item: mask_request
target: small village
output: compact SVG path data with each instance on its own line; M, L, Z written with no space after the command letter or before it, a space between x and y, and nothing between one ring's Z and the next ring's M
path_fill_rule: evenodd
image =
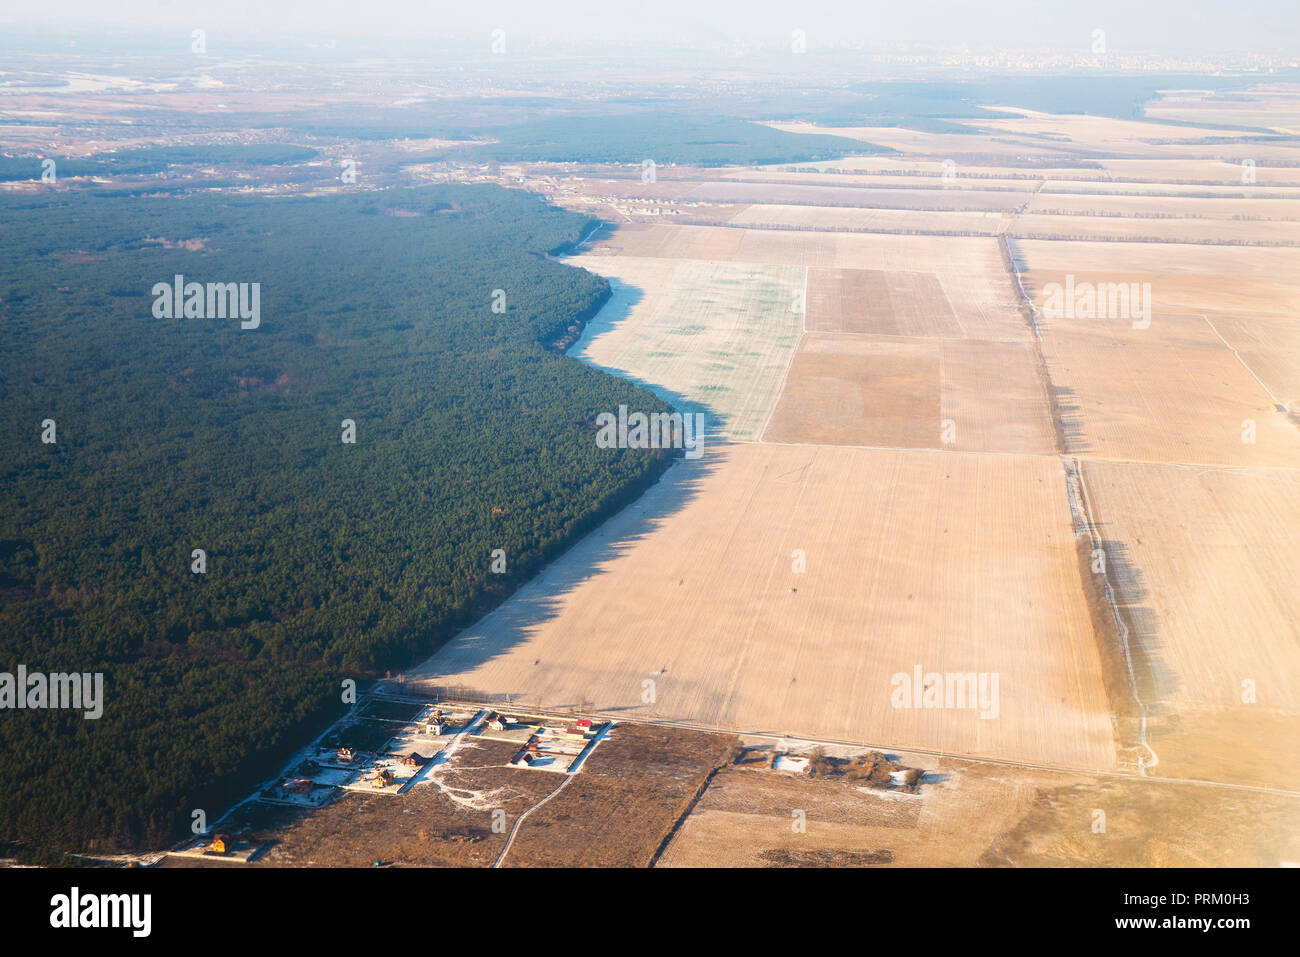
M389 796L398 800L436 775L468 740L505 742L516 746L506 765L521 772L540 771L561 775L576 774L591 753L613 728L615 723L583 717L562 718L501 712L490 708L439 701L434 702L380 690L363 697L354 709L291 759L281 772L201 834L168 852L173 857L253 863L268 849L265 842L250 838L246 827L226 827L226 822L246 819L251 805L309 810L321 808L348 792Z
M534 771L552 775L557 793L611 734L639 736L680 733L577 714L548 714L449 699L456 689L433 689L426 698L403 683L382 683L361 697L353 709L290 759L280 771L200 834L166 853L177 862L255 864L277 844L265 822L287 815L312 814L351 794L401 802L426 786L478 811L491 810L480 798L491 790L481 779L491 773L498 784L516 774L532 778ZM727 779L762 793L762 781L807 781L810 786L916 800L927 772L879 751L786 738L738 738L719 764L745 777ZM651 755L638 747L630 754L635 764L643 764ZM553 786L546 783L538 794L549 794ZM380 858L356 863L385 864Z

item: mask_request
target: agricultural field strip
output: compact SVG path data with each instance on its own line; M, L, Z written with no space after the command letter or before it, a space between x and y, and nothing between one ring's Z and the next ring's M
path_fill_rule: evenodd
M758 185L787 185L834 186L849 188L891 189L901 191L940 191L1025 192L1040 183L1043 197L1058 196L1074 198L1101 197L1135 200L1158 199L1187 199L1252 201L1300 200L1300 189L1285 185L1259 184L1247 187L1210 183L1164 183L1157 180L1132 181L1083 179L1063 179L1057 176L1020 178L985 178L967 173L951 185L940 182L935 174L925 172L858 175L828 172L790 174L785 177L765 178L730 174L727 180Z
M1194 778L1158 778L1166 781L1188 783L1207 786L1216 786L1285 794L1291 796L1300 796L1297 792L1274 788L1250 785L1240 785L1224 782L1210 781ZM1201 465L1194 463L1163 463L1157 463L1169 467L1191 469L1198 469L1202 471L1251 471L1250 467L1221 467ZM974 760L995 763L1017 764L1022 766L1056 770L1057 766L1040 763L1011 761L1002 759L972 758ZM1075 457L1076 461L1093 459L1101 461L1131 462L1142 461L1131 458L1112 458L1099 456L1082 455ZM1254 373L1234 349L1234 354L1242 364L1246 366L1258 383L1263 387L1263 382ZM1105 771L1099 769L1096 773L1117 777L1125 776L1124 772ZM656 723L674 724L683 727L698 727L686 722L661 722ZM1214 328L1215 334L1225 347L1232 348ZM936 751L930 753L943 754L954 754L952 751L940 752ZM1202 317L1214 329L1208 317ZM868 448L882 448L877 446L858 446ZM807 321L805 316L803 325L805 331ZM913 748L908 750L925 751L925 749L917 749ZM843 742L849 744L859 744L859 742ZM1264 387L1266 392L1272 395L1268 388ZM909 449L900 449L900 451L912 451ZM911 338L904 335L898 338ZM782 737L775 735L768 735L772 737ZM805 285L807 275L805 271Z
M774 399L768 410L761 429L754 434L754 439L732 434L729 440L743 442L756 441L765 444L812 447L821 447L822 443L770 442L761 438L774 415L779 397L783 391L798 350L797 343L788 359ZM1224 466L1220 463L1189 461L1168 462L1128 456L1109 456L1084 452L1075 455L1082 460L1160 464L1196 470L1247 468L1252 466ZM728 260L725 264L711 260L696 260L691 257L624 256L620 254L610 258L585 256L580 261L581 265L599 272L601 264L624 260L670 260L675 262L692 261L720 265L743 266L769 266L774 264L741 260ZM944 450L951 453L1002 455L1043 455L1048 453L971 450L952 447ZM837 443L847 448L858 448L886 451L909 451L910 447L881 444ZM801 318L800 341L807 332L807 295L808 267L804 267L803 284L805 309ZM925 337L883 334L891 338L942 341L951 337ZM1263 388L1263 383L1241 356L1233 353ZM949 308L960 326L961 322L959 311L953 308L949 297ZM677 230L702 230L710 227L676 226ZM1264 391L1275 404L1280 404L1271 391L1264 387ZM1003 342L1015 342L1002 338L994 338L986 341ZM1286 469L1293 467L1278 465L1271 468ZM949 295L946 287L942 287L946 299ZM1219 336L1225 347L1232 348ZM850 337L855 333L839 333Z
M1023 180L1027 182L1046 177L1049 181L1074 185L1087 191L1102 187L1128 193L1127 186L1136 189L1159 188L1165 190L1242 190L1239 165L1223 160L1160 159L1147 157L1127 160L1105 159L1101 168L1070 167L1025 168L982 163L965 168L979 173L958 173L959 181L964 174L971 180ZM908 178L934 176L942 172L940 158L929 160L918 156L908 163L897 160L826 161L797 168L808 173L841 176L865 175ZM1281 188L1291 190L1300 189L1300 175L1288 167L1259 167L1257 171L1257 182L1249 185L1252 190ZM1144 167L1161 166L1160 175L1126 175L1143 171L1133 169L1135 165ZM1177 163L1176 171L1168 168ZM1199 173L1194 177L1188 177L1191 172Z
M754 206L803 206L845 209L871 209L901 212L1004 212L1004 203L984 207L961 202L983 194L1003 192L1028 197L1029 212L1046 216L1083 216L1102 218L1225 220L1241 222L1291 222L1300 220L1300 202L1293 197L1212 198L1192 196L1145 196L1129 194L1067 193L1059 189L1047 190L1048 179L1027 180L1018 188L989 189L973 188L956 189L939 185L903 187L846 184L764 183L749 181L706 181L682 198L718 202L741 202ZM717 200L703 193L707 186L754 186L752 190L732 190L736 195ZM784 186L783 195L776 199L766 198L762 185ZM1079 197L1088 201L1061 200L1062 205L1076 208L1051 208L1052 195ZM1105 207L1108 200L1127 209ZM861 199L847 196L860 191Z
M803 284L803 309L801 315L801 323L800 338L795 347L791 350L788 362L775 398L772 402L763 424L756 433L755 441L762 441L762 437L766 432L786 387L789 375L799 351L804 338L807 334L808 284L809 267L805 266Z
M973 237L1012 236L1021 240L1048 242L1085 242L1277 249L1300 249L1300 219L1250 219L1234 217L1103 215L1025 210L934 209L770 203L719 206L715 217L693 213L686 225L715 228L838 234Z
M1224 339L1207 315L1201 314L1201 316L1223 345L1230 350L1240 363L1255 379L1260 386L1270 397L1276 406L1285 407L1286 403L1281 401L1255 372L1240 354L1237 349Z
M1271 794L1300 798L1300 790L1296 790L1205 779L1158 776L1141 776L1131 771L1102 768L1093 768L988 756L951 750L911 746L901 747L875 742L786 734L769 730L720 730L715 727L685 720L632 717L616 712L603 712L598 709L582 714L620 723L662 727L749 738L760 738L787 745L804 746L827 746L880 751L885 753L922 754L943 759L954 759L976 764L1021 768L1090 776L1165 784L1178 784ZM571 720L575 713L531 706L527 709L529 714L559 720ZM482 706L465 703L465 709Z
M1150 761L1139 760L1138 772L1145 776L1148 768L1159 765L1159 757L1149 743L1147 732L1148 710L1143 700L1133 665L1130 631L1119 609L1120 586L1112 583L1109 569L1103 577L1105 598L1118 634L1128 675L1129 689L1141 713L1138 741L1150 757ZM1061 459L1072 507L1081 510L1085 528L1094 547L1102 541L1094 517L1094 506L1087 485L1082 461L1097 460L1093 457L1061 455ZM1039 321L1039 310L1025 289L1018 262L1008 246L1006 260L1022 298L1029 308L1036 343L1047 379L1046 385L1051 386L1050 367L1046 362L1043 336ZM1271 391L1214 327L1207 316L1202 316L1224 347L1230 349L1265 393L1272 397ZM1237 471L1247 475L1259 474L1255 467L1243 467L1235 469L1201 469L1198 475L1213 471Z
M731 228L927 236L996 236L1006 234L1022 239L1075 242L1085 241L1272 248L1300 248L1300 219L1255 221L1233 218L1106 216L1009 211L934 210L774 204L751 204L723 219L696 219L696 223Z
M1224 465L1220 463L1174 462L1125 457L1099 455L1085 452L1077 453L1071 452L1070 457L1085 462L1093 461L1126 464L1152 465L1198 472L1251 472L1263 470L1273 472L1293 472L1300 476L1300 466L1258 465ZM837 442L832 446L825 443L785 442L764 440L752 444L776 445L790 447L825 448L829 447L898 452L923 452L940 450L910 446L870 445ZM948 455L966 455L1022 458L1026 457L1060 459L1059 453L973 449L965 449L946 445L941 451ZM732 443L747 444L751 441L731 439Z
M1147 752L1151 760L1138 759L1138 774L1147 777L1147 769L1159 765L1159 758L1148 739L1148 708L1140 696L1137 678L1132 663L1132 636L1120 612L1116 589L1111 580L1111 569L1104 569L1102 577L1104 596L1119 640L1128 678L1130 692L1140 711L1137 744ZM1072 458L1072 464L1066 465L1063 457L1071 508L1077 509L1093 550L1103 546L1103 540L1097 527L1081 464L1077 458Z

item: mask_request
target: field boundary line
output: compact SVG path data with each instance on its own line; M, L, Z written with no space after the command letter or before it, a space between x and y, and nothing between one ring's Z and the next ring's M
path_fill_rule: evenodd
M519 830L528 816L534 811L542 807L559 794L574 778L573 774L566 773L564 779L555 790L537 803L523 812L518 818L508 837L506 844L497 858L492 864L492 868L499 868L504 861L511 848Z
M1138 684L1133 667L1130 646L1130 632L1119 610L1117 597L1110 581L1109 570L1103 570L1102 575L1103 589L1121 647L1129 681L1131 694L1140 711L1137 742L1152 758L1149 764L1140 758L1138 762L1138 773L1146 776L1147 768L1159 765L1158 756L1147 740L1147 709L1138 692ZM1101 549L1104 554L1093 516L1082 468L1078 460L1072 457L1072 467L1066 466L1067 488L1077 482L1081 518L1094 550Z
M1271 390L1246 362L1237 349L1227 342L1206 314L1199 314L1220 341L1234 356L1242 366L1255 380L1274 402L1275 408L1289 409L1286 403L1281 402Z
M1055 399L1051 370L1046 357L1044 338L1038 320L1039 310L1025 289L1018 264L1008 237L1004 236L1002 242L1005 263L1013 277L1034 336L1033 340L1040 382L1047 400L1048 413L1059 450L1058 460L1065 481L1071 526L1078 538L1077 526L1081 523L1094 553L1102 545L1092 515L1079 461L1070 454L1064 416ZM1147 776L1147 767L1155 767L1159 762L1158 757L1147 741L1147 709L1138 692L1138 685L1133 667L1129 640L1130 632L1120 612L1117 597L1109 579L1109 573L1103 564L1102 578L1103 592L1125 665L1130 695L1139 708L1137 743L1151 758L1150 765L1139 755L1137 762L1138 775ZM1110 636L1100 633L1094 621L1093 631L1100 650ZM1080 585L1085 603L1090 602L1082 568ZM1117 734L1114 744L1122 751L1128 748L1123 736ZM1118 719L1117 701L1107 700L1113 718ZM1109 698L1110 692L1103 677L1103 685Z
M664 837L647 865L647 869L653 869L671 845L710 787L717 774L730 765L732 761L727 761L714 767L706 776L682 812L676 819Z
M811 267L803 266L804 273L803 280L803 311L801 317L801 329L800 334L791 352L787 365L767 416L764 421L762 427L756 434L755 443L763 445L763 439L786 388L789 375L801 347L807 334L807 327L808 298L807 293L809 271Z

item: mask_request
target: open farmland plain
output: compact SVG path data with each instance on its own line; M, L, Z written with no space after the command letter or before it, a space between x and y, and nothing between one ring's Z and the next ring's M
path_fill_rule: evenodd
M926 771L916 794L862 787L838 780L769 770L751 762L721 769L672 837L656 866L670 867L716 866L720 862L753 867L810 867L887 866L926 867L1089 866L1200 867L1212 862L1221 866L1269 867L1294 860L1300 851L1300 799L1283 795L1110 776L1103 777L902 751L890 756ZM800 748L797 742L741 738L748 750ZM1098 812L1104 814L1104 829L1097 828ZM800 829L791 825L800 812Z
M1300 601L1294 571L1296 530L1300 525L1300 473L1292 469L1204 469L1164 464L1085 460L1083 468L1089 502L1115 560L1113 568L1129 627L1147 653L1138 661L1138 684L1151 713L1149 736L1160 763L1155 773L1212 779L1230 769L1230 778L1292 789L1300 787L1296 764L1296 716L1300 711L1300 674L1295 667Z
M559 707L578 706L631 719L680 721L737 731L762 730L862 742L909 741L913 746L1097 768L1115 767L1117 758L1059 465L1053 457L741 443L709 448L701 460L676 467L655 488L411 675ZM981 719L975 709L894 708L891 677L919 666L945 671L999 672L1000 713Z
M702 459L676 465L659 484L415 671L411 677L554 707L740 734L763 733L929 754L952 774L910 811L911 796L873 797L874 805L846 810L841 796L784 793L802 787L731 767L716 774L657 862L663 864L1227 864L1291 859L1267 838L1297 822L1300 629L1293 547L1300 520L1300 142L1258 115L1294 102L1273 92L1232 102L1275 135L1220 129L1223 115L1174 90L1170 105L1189 126L1008 110L1001 119L969 121L970 133L774 124L789 131L828 132L894 148L897 154L755 168L672 171L675 186L651 199L622 171L599 182L599 203L620 217L567 261L611 278L615 299L588 327L575 355L649 385L684 409L710 412L718 428ZM891 698L891 681L914 670L999 676L998 715L954 706L912 709ZM1122 285L1134 291L1133 312L1051 309L1052 288ZM1085 818L1101 805L1126 828L1122 841L1093 842ZM790 833L789 806L828 809L806 835ZM578 210L597 202L579 176L554 198ZM1184 833L1150 809L1167 806L1196 824Z

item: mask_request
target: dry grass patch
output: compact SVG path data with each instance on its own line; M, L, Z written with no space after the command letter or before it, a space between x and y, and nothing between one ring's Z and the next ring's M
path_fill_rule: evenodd
M641 725L621 724L602 741L570 784L556 798L526 818L506 861L508 867L647 867L714 769L726 762L734 740L730 736Z
M1041 790L1035 797L1028 815L992 845L978 863L987 866L1049 867L1072 866L1101 867L1270 867L1300 858L1300 799L1225 789L1135 781L1084 782ZM1097 811L1104 812L1104 832L1093 829Z

